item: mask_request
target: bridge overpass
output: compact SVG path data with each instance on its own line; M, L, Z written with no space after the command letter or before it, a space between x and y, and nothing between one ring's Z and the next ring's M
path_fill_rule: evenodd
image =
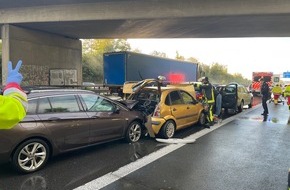
M290 1L280 0L273 1L269 0L222 0L218 1L214 0L147 0L59 0L29 0L8 1L0 0L0 15L1 35L3 46L2 60L5 64L9 60L16 62L21 58L25 62L24 70L35 74L29 74L25 78L29 84L49 84L49 78L52 70L63 70L76 75L72 82L77 84L81 83L81 39L124 38L213 38L236 37L290 37ZM7 67L4 63L2 70L4 80Z

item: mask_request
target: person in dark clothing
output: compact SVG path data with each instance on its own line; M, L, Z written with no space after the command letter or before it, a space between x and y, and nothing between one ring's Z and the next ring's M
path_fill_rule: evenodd
M212 126L214 123L213 111L213 107L215 103L214 94L214 90L212 84L209 82L208 77L204 77L202 80L203 85L200 85L200 88L205 96L207 102L209 106L207 114L208 125L206 126L208 127Z
M262 100L262 104L264 111L261 115L267 115L269 114L267 105L267 101L269 98L270 92L268 84L265 82L263 78L261 78L260 81L262 83L261 90Z
M214 117L218 119L222 118L221 117L222 105L222 95L220 89L221 91L221 87L218 91L218 89L215 89L215 103L216 101L215 106L215 112Z

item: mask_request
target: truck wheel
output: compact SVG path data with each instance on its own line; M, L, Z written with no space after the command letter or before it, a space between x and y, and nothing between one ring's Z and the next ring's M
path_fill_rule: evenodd
M166 122L161 129L160 132L161 137L167 139L173 137L175 132L175 126L176 128L174 121L170 120L166 121Z
M136 142L141 138L142 132L142 127L140 123L136 121L133 121L128 127L128 128L126 132L126 137L125 137L127 142L131 143Z
M49 147L47 143L43 140L39 139L31 139L26 141L19 145L12 156L12 163L13 165L16 169L17 170L22 173L31 173L41 169L46 163L49 157L50 153Z

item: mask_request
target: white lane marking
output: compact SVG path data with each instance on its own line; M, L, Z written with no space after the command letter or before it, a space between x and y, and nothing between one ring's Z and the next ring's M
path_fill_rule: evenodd
M113 172L108 173L79 187L78 187L74 190L97 190L102 188L116 181L145 166L166 155L182 147L187 144L171 144L154 152L137 160L136 161L126 165ZM197 139L207 134L232 121L238 117L247 113L255 110L261 106L259 105L258 105L251 109L248 109L237 115L231 117L224 120L220 124L216 124L209 129L204 129L189 136L185 138L183 138L187 140L192 139Z

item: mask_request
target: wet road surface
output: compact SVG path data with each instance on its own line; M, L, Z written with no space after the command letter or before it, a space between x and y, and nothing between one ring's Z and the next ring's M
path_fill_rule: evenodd
M223 190L280 190L287 189L288 181L288 170L290 166L290 126L287 122L289 115L288 107L283 105L278 105L268 104L270 112L268 117L260 116L263 110L260 106L225 120L226 123L221 127L217 126L210 129L206 135L198 137L196 142L192 144L180 145L181 144L168 145L177 147L175 150L135 171L129 172L125 175L120 171L113 172L102 180L111 180L111 183L107 182L106 186L101 186L101 181L96 180L78 188L76 190L89 189L93 189L96 187L103 187L102 190L132 190L136 189L141 190L153 190L157 189L162 190L176 189L181 190L214 190L218 189ZM198 135L193 134L193 138Z
M238 114L234 120L206 135L201 137L193 144L188 144L149 164L117 181L106 186L102 189L200 189L275 189L287 185L286 174L290 165L287 157L290 156L286 147L290 145L287 139L289 132L285 122L288 112L285 112L286 105L282 105L274 106L273 103L268 105L271 111L269 116L264 123L264 118L259 114L262 112L261 108L245 114ZM93 180L105 175L155 152L166 147L175 146L171 144L159 143L150 137L145 137L139 143L127 144L122 140L61 155L50 160L45 168L32 174L20 175L13 170L9 164L1 165L0 176L0 190L23 189L73 189L83 185ZM234 188L230 184L239 184L243 182L251 182L252 175L259 174L258 170L262 171L262 178L272 184L273 188L266 185L265 188L254 188L255 186L248 186L240 185L241 188ZM183 138L192 134L197 134L205 129L198 126L194 126L176 133L175 138ZM264 153L263 148L271 150L269 153ZM249 147L256 147L254 152L250 151ZM259 98L255 100L255 104L260 104ZM280 157L275 164L274 163L276 157ZM265 182L258 179L259 184ZM223 119L229 119L230 114ZM197 188L188 188L193 185ZM273 178L277 181L272 183ZM226 186L222 186L222 181ZM282 185L277 186L278 182ZM276 156L271 158L272 154ZM241 177L240 181L236 179ZM278 147L282 147L281 151ZM263 127L268 130L263 130ZM263 171L269 169L269 171Z

